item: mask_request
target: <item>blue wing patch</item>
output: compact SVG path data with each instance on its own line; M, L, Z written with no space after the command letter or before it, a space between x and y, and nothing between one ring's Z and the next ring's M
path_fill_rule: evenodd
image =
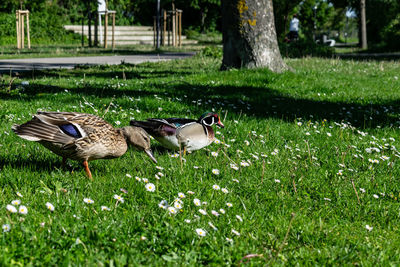
M60 125L59 127L64 133L72 137L77 138L81 138L82 136L81 134L75 125L71 124Z

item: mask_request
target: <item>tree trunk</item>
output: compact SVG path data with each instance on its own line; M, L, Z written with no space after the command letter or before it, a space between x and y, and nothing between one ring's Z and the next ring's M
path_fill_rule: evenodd
M272 0L222 0L222 21L223 43L223 60L221 69L238 68L253 68L266 67L275 72L281 72L288 69L281 56L278 45L274 20Z
M366 1L364 0L360 0L360 14L361 19L360 23L361 27L361 48L363 49L367 49L367 39L366 20Z

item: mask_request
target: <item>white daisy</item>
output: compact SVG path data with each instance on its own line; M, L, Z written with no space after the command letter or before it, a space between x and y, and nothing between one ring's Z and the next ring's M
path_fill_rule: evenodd
M183 208L182 203L176 201L175 203L174 201L174 206L177 210L181 210Z
M124 198L116 194L112 197L115 199L119 202L124 203Z
M237 215L236 214L236 218L241 222L243 222L243 220L241 216Z
M11 226L8 224L3 224L2 227L3 232L9 232L11 230Z
M131 178L133 177L129 174L126 174L126 177Z
M374 228L368 225L365 226L365 227L368 231L372 231L373 229Z
M25 215L28 213L28 210L26 206L21 205L20 207L19 205L19 213Z
M228 189L224 188L222 188L221 191L226 194L229 193Z
M200 228L197 228L196 231L198 235L203 237L206 236L206 231Z
M211 154L213 157L217 157L218 156L218 152L211 152Z
M159 204L157 205L161 208L166 209L168 208L168 202L165 200L161 200Z
M202 209L197 210L203 215L207 215L207 214L206 210Z
M225 214L227 212L225 210L221 208L220 210L219 210L221 214Z
M110 211L111 209L109 207L105 206L101 206L101 210L104 211Z
M179 194L178 192L178 197L181 198L185 198L186 197L184 193L180 192Z
M16 194L17 196L22 198L23 196L20 192L16 192Z
M49 202L45 203L45 204L48 210L49 209L50 211L54 211L55 208L54 205Z
M152 192L156 191L155 190L155 185L152 183L147 183L145 187L146 187L147 191Z
M232 228L231 232L236 235L239 236L240 236L240 233L237 231L233 229Z
M220 173L221 172L217 169L212 169L212 173L216 175L219 175Z
M201 206L201 201L199 199L195 198L193 201L196 206Z
M217 211L213 210L212 209L211 214L217 217L220 215Z
M226 204L229 208L233 207L232 203L226 203Z
M215 184L214 186L213 184L213 189L216 190L220 190L220 186Z
M92 199L88 198L84 198L84 200L83 201L88 204L93 204L94 202Z
M218 229L210 222L208 222L208 224L213 230L217 231Z
M15 207L15 206L8 204L6 207L7 210L12 213L17 213L18 211Z
M175 214L179 211L175 208L173 207L168 207L168 212L169 210L170 214Z
M13 200L11 203L12 205L17 206L21 204L21 201L19 200Z

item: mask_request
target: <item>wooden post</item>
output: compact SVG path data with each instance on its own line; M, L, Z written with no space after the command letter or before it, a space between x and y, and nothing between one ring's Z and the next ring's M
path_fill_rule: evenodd
M104 29L104 48L107 48L107 39L108 23L108 12L106 9L105 14Z
M179 35L178 45L181 46L182 44L182 10L180 10L178 14L178 19L179 17L178 24L178 37Z
M21 25L20 23L21 27L21 37L22 41L21 44L21 48L24 48L24 36L25 38L24 29L24 14L21 13Z
M163 32L162 43L165 47L165 36L167 28L167 14L166 10L164 10L163 15Z
M19 12L17 9L16 14L16 25L17 41L17 49L20 49L20 28L19 24L20 20L19 16Z
M153 15L153 46L156 47L156 19Z
M172 7L172 46L176 46L176 18L175 20L176 16L175 6L173 2Z
M115 47L115 12L116 14L115 10L112 14L112 48L114 51Z
M31 47L30 38L30 34L29 19L29 10L26 15L27 17L27 33L28 49L32 48Z

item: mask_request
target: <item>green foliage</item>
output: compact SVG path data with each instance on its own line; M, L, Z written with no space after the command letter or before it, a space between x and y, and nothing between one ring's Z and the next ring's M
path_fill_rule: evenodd
M201 56L211 57L213 58L222 59L223 53L222 49L221 47L213 46L207 46L198 54Z

